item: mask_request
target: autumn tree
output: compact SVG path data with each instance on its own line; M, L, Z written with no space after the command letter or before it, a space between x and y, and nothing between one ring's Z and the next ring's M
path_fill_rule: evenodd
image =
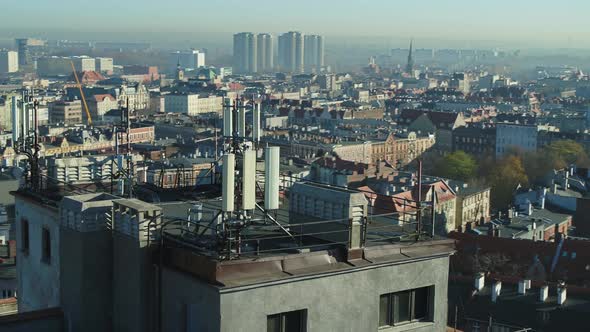
M528 186L528 178L521 158L512 154L496 162L495 166L489 175L488 182L491 187L491 202L493 207L502 209L506 207L511 203L513 194L518 185L524 186Z

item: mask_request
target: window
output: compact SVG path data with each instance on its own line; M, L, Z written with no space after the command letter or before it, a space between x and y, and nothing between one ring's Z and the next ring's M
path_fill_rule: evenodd
M267 332L305 332L306 330L307 310L298 310L289 312L276 314L267 316Z
M386 294L380 296L379 311L379 326L394 326L416 321L430 320L430 300L433 287L422 288L394 293Z
M42 231L42 261L48 263L50 263L51 259L51 241L50 232L47 228L43 228Z
M23 219L21 221L21 233L22 249L25 254L28 254L29 250L29 224L27 220Z

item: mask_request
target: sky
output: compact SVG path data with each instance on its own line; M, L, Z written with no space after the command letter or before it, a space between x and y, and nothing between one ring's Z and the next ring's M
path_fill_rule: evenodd
M443 40L519 44L535 47L557 47L590 48L590 1L586 0L496 0L492 1L474 0L235 0L52 0L5 0L0 13L0 37L10 38L23 33L56 38L52 35L81 35L85 33L92 39L110 39L114 36L144 36L145 40L164 38L169 34L179 33L197 38L219 38L237 32L244 31L277 33L292 30L343 38L375 37L401 39L422 39L431 43Z

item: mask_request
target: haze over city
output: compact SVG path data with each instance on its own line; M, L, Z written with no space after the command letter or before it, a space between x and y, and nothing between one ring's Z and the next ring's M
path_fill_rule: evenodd
M379 0L370 2L345 0L341 1L273 1L269 0L251 1L230 0L208 1L175 0L166 2L131 0L126 1L104 0L98 8L93 1L62 0L57 7L53 1L27 1L9 1L4 4L0 22L0 37L16 37L23 32L47 38L84 38L93 40L134 38L159 43L195 38L205 42L217 42L236 31L251 31L277 33L282 31L299 30L323 34L342 42L348 39L358 42L367 39L392 46L402 46L411 37L421 40L424 47L461 47L562 48L590 48L590 34L587 28L587 14L590 10L590 3L584 0L548 1L514 1L504 0L488 2L462 0L440 1L432 0L418 1ZM94 14L102 8L109 11L109 20Z

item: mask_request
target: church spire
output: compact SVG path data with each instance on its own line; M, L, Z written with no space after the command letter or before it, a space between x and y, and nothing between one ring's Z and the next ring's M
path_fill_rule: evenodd
M406 68L406 73L408 74L412 74L413 72L414 67L413 52L413 38L410 42L408 57Z

